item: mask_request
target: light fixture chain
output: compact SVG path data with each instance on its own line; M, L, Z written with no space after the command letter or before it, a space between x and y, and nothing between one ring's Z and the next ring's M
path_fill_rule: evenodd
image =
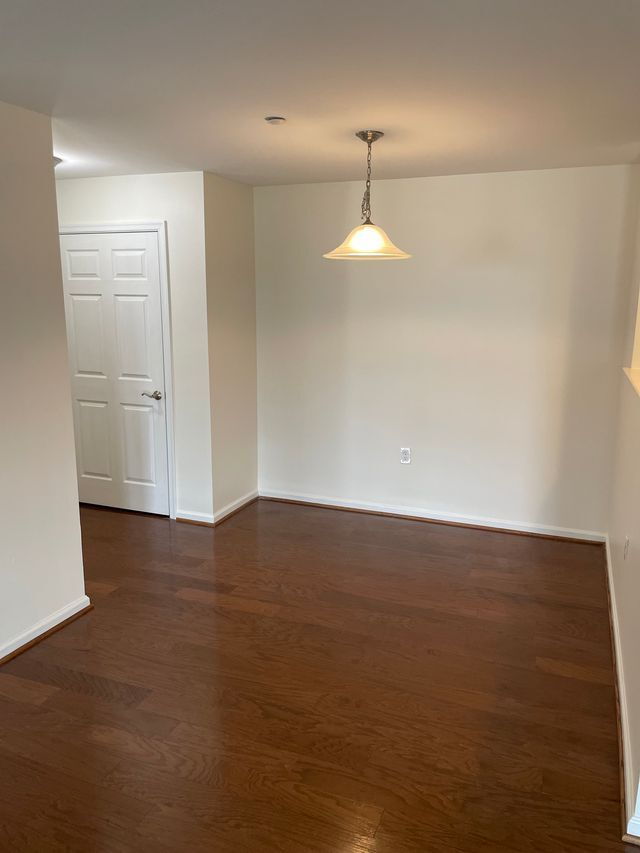
M365 190L362 201L361 210L361 218L368 224L371 220L370 190L371 184L371 174L372 140L370 137L367 141L367 174L365 186Z

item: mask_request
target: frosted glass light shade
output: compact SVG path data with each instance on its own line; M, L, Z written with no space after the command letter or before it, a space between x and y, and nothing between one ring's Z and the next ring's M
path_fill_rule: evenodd
M323 257L330 259L385 259L394 260L410 258L412 256L394 245L384 230L369 221L355 228L348 234L343 243L331 252L324 254Z

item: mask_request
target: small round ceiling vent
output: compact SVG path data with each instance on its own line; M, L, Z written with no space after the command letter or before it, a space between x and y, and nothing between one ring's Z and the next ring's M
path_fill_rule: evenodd
M270 116L265 116L264 120L270 124L277 125L282 124L286 122L286 118L282 116L272 115L268 115Z

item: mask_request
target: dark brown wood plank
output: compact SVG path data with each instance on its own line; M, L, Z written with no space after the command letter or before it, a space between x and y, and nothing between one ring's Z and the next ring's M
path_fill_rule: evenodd
M0 849L23 851L239 851L393 853L493 853L499 851L623 853L635 849L621 842L616 715L603 548L599 546L259 500L215 529L178 524L162 518L87 507L81 508L87 586L96 608L0 668Z

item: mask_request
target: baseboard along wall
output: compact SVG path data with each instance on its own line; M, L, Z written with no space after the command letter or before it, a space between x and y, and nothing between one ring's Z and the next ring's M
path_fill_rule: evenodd
M19 635L0 646L0 664L9 660L79 616L93 608L88 596L84 595L41 620Z
M400 517L415 520L422 520L478 528L486 528L499 531L540 535L556 538L573 539L597 543L606 543L606 534L602 532L568 528L485 517L442 512L416 507L397 505L391 505L334 498L308 494L299 494L260 488L259 493L261 498L310 505L364 512L379 515Z
M256 489L227 504L218 510L212 515L208 515L201 513L186 512L179 509L176 515L176 521L185 523L189 523L203 526L214 527L234 514L255 501L259 496Z

